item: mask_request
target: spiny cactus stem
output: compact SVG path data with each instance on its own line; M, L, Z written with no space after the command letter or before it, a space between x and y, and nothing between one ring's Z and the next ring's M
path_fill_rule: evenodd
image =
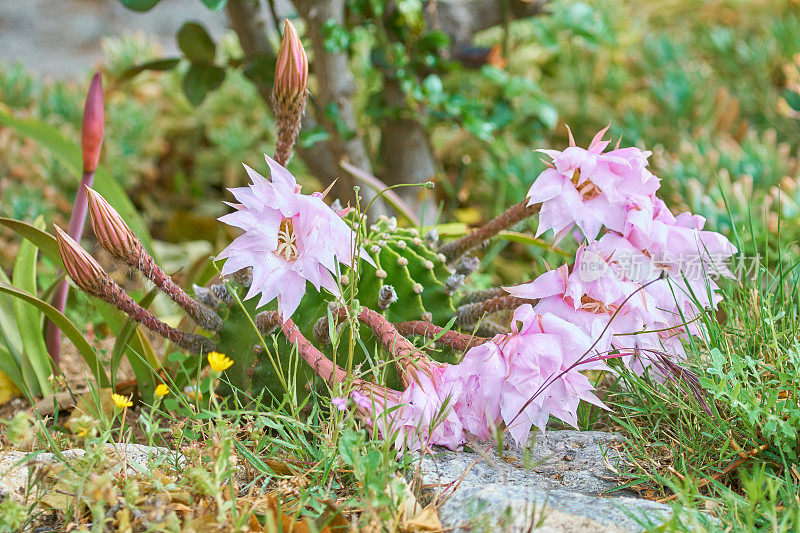
M419 336L427 338L437 338L436 342L444 344L457 351L465 351L473 347L484 343L490 340L489 338L474 336L453 331L449 331L442 333L443 328L427 322L421 321L407 321L394 324L398 331L404 335L408 335Z
M137 322L143 325L152 331L169 340L184 349L195 354L202 354L214 351L216 347L213 341L203 336L184 332L171 327L157 318L138 304L114 281L109 278L98 282L98 288L91 293L113 305L125 313Z
M456 325L461 326L470 326L476 324L484 315L508 309L514 309L525 303L530 303L530 301L510 295L506 295L475 303L461 306L456 310Z
M276 114L277 140L274 160L285 167L291 158L294 144L300 129L301 123L301 119L307 100L307 93L298 94L291 102L279 102L276 96L273 97L273 104Z
M438 251L446 256L449 262L459 258L466 252L479 246L498 234L498 233L539 212L540 204L527 205L528 200L526 199L521 202L513 206L490 222L459 239L449 243L440 247Z
M393 356L397 370L403 384L407 387L414 381L418 382L417 373L432 362L428 356L407 339L399 333L396 327L384 317L371 309L363 307L358 316L358 320L370 327L385 347ZM344 307L338 307L333 310L339 320L348 318L347 311Z
M200 327L213 332L220 332L224 326L222 320L215 311L192 298L181 289L156 263L143 247L139 245L123 258L127 264L139 270L186 312Z
M475 291L465 294L461 299L461 306L465 305L483 302L487 300L507 295L508 294L503 288L498 287L483 290Z

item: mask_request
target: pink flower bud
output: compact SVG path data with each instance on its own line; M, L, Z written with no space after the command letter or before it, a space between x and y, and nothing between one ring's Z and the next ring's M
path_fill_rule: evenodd
M58 226L54 226L56 233L57 241L60 253L67 273L72 280L81 288L89 293L96 294L100 292L101 286L107 275L102 268L93 257L80 246L80 245Z
M100 244L114 256L123 260L141 246L140 242L116 210L98 193L90 187L85 187L86 192L91 225Z
M104 107L101 76L98 71L92 79L85 103L81 135L83 166L84 173L91 173L95 171L98 165L104 132Z
M306 54L296 30L291 22L286 18L282 41L278 55L275 73L275 97L280 101L293 98L298 95L306 92L308 84L308 62Z

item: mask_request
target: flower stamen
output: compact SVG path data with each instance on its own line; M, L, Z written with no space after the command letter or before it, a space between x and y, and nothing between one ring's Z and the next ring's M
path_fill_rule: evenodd
M291 219L285 218L281 222L278 234L278 245L275 253L288 262L294 262L299 256L298 246L296 242L297 240Z

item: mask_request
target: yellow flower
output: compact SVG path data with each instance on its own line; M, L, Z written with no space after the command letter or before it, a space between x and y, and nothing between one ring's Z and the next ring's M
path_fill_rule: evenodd
M113 401L117 408L121 409L133 406L133 402L131 401L131 397L127 397L116 393L111 396Z
M164 383L158 385L155 389L155 395L159 397L163 397L169 394L169 388Z
M222 372L226 370L233 365L233 361L224 354L213 351L208 354L208 361L212 370L216 372Z

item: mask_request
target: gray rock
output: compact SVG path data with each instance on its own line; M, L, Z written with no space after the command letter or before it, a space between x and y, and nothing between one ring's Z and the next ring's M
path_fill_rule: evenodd
M26 489L38 470L59 464L68 463L83 457L86 452L82 449L72 449L61 452L60 456L44 452L26 452L15 450L0 451L0 499L11 498L21 502L25 499ZM128 475L144 475L160 465L178 468L186 464L186 459L178 452L164 448L129 443L127 444L106 444L104 451L112 465L109 471L114 474L125 468Z
M473 451L452 452L448 451L422 457L415 473L424 498L446 498L439 511L443 526L454 531L498 531L519 532L532 530L553 532L592 531L639 531L664 522L672 515L669 506L638 498L628 490L605 494L617 487L615 469L621 455L613 446L621 441L615 434L599 432L552 431L539 436L537 441L526 450L519 448L504 449L502 459L495 448L477 448Z

